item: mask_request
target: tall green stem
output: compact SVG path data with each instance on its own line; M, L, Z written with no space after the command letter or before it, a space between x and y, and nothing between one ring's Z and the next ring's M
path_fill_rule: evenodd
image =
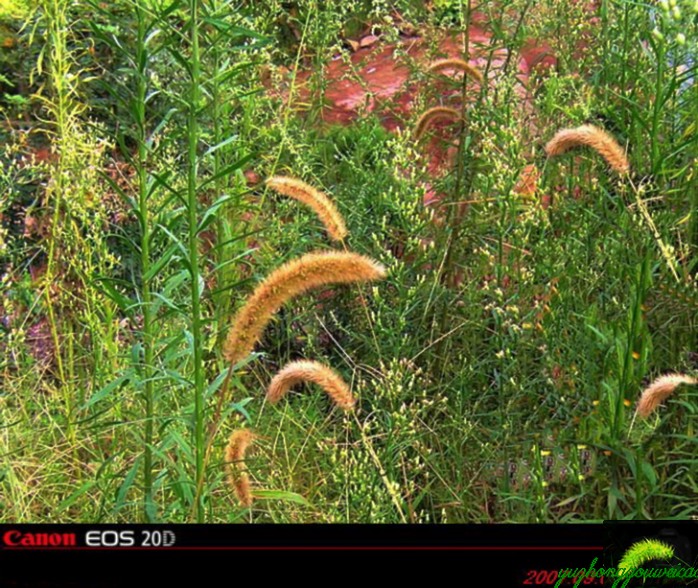
M54 94L53 110L55 129L54 143L57 150L57 161L52 188L46 192L53 196L52 237L49 241L45 286L43 293L45 297L52 340L54 346L58 375L63 386L67 384L65 368L61 352L60 341L65 340L68 333L59 334L58 323L54 307L55 303L49 289L55 284L58 232L63 204L63 196L67 171L65 148L67 140L66 135L71 116L69 100L70 87L67 87L70 67L68 58L65 35L68 28L66 11L68 6L62 0L52 0L42 3L46 16L48 42L51 48L51 83ZM71 421L72 417L72 402L66 386L65 398L66 408L66 431L69 442L74 443L74 434Z
M660 41L656 43L656 60L657 58L656 68L654 100L651 130L651 162L652 172L655 173L661 166L660 141L661 137L660 128L663 105L663 98L664 88L663 84L666 55L663 42Z
M468 126L466 117L467 101L468 75L463 75L461 98L461 119L457 155L455 184L452 198L447 210L447 218L445 236L445 241L441 246L445 250L443 268L443 275L447 285L455 277L453 269L453 252L457 238L460 232L461 215L456 210L460 208L456 204L462 191L465 173L466 141L468 137ZM463 54L467 60L469 53L469 43L471 4L471 0L467 0L467 6L461 6L461 13L463 17L464 36L463 41ZM446 323L450 309L449 304L444 304L439 321L439 338L446 331ZM439 371L444 362L440 359L446 343L446 338L441 338L436 346L435 355L439 364ZM464 193L469 193L469 188Z
M196 468L196 488L203 487L205 473L204 468L205 442L204 433L204 384L201 311L201 290L199 268L198 217L197 213L198 205L197 190L199 126L197 117L199 109L201 76L199 42L199 0L190 0L190 33L191 53L190 58L191 78L188 119L188 188L187 195L188 217L188 259L191 277L191 336L192 334L195 403L194 412L194 433ZM204 522L203 493L197 493L194 506L194 517L198 523Z
M227 205L221 209L216 221L216 248L217 252L216 291L214 295L215 315L215 323L218 329L218 335L217 348L221 348L227 331L221 327L226 324L230 311L228 297L230 293L222 286L234 283L234 265L229 262L234 256L232 244L233 236L231 229L230 211L231 207ZM211 78L210 89L213 124L213 145L219 145L224 139L224 133L229 126L225 124L228 119L224 107L223 90L221 82L222 52L225 47L225 35L217 36L210 50L213 74ZM220 197L226 188L226 178L219 174L225 163L223 149L216 149L213 156L213 166L212 173L217 178L215 182L215 191L216 197ZM218 14L221 4L218 0L211 3L213 13Z
M153 371L154 349L152 303L150 269L151 265L150 242L150 221L148 207L148 192L147 159L148 153L145 105L147 88L147 60L146 35L147 31L143 1L139 0L136 6L136 11L138 26L136 56L136 90L135 111L138 152L137 166L139 198L139 214L141 234L140 244L142 280L142 296L143 324L142 341L144 352L144 362L142 368L144 387L145 415L144 479L143 483L144 491L143 516L145 521L151 522L153 509L153 473L152 451L154 422L154 396Z

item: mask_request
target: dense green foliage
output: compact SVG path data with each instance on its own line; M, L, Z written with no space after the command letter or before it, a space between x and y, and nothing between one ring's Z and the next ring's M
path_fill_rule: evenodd
M583 3L519 0L480 3L490 41L478 63L488 82L445 87L423 65L444 56L438 46L446 31L474 35L469 1L238 2L226 0L40 0L0 3L0 103L3 115L0 192L0 521L403 522L562 522L628 518L688 518L698 516L698 389L683 386L648 420L634 419L634 406L643 388L658 374L698 372L698 4L601 0L592 12ZM280 174L298 177L332 195L350 230L344 247L384 263L389 277L375 284L332 287L293 299L276 314L254 354L238 365L227 365L221 348L232 318L255 286L276 267L305 253L332 247L314 213L292 200L278 197L256 180ZM370 33L409 74L415 106L389 131L379 110L362 109L349 124L326 123L332 62L340 60L347 83L360 78L349 41ZM300 387L274 407L263 401L272 376L291 359L319 359L343 375L358 400L356 411L344 414L313 386ZM604 127L627 149L631 174L615 175L598 155L587 149L548 159L542 147L557 131L587 123ZM434 176L425 142L415 142L411 130L422 111L439 104L459 104L466 116L456 124L447 172ZM248 425L260 435L246 461L256 499L250 509L240 507L228 482L224 451L231 430ZM515 63L531 39L544 40L555 64L522 77ZM523 196L519 186L527 165L541 171L535 192ZM401 45L406 35L424 39L419 60ZM426 191L440 195L438 206L424 206Z

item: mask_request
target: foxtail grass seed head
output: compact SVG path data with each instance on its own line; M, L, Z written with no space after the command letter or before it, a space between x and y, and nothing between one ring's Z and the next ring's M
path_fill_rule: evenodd
M351 252L330 251L310 253L289 262L274 270L255 290L235 316L224 347L224 358L232 364L244 359L250 354L274 314L289 300L314 288L326 285L373 281L384 278L387 270L380 264L367 257Z
M483 79L483 75L478 69L471 65L467 61L457 58L449 58L445 59L441 59L434 62L429 66L429 71L433 73L442 73L448 69L462 72L467 76L482 84Z
M560 130L555 135L545 146L545 150L548 157L553 157L564 153L570 149L581 146L589 146L603 157L611 168L619 174L623 175L628 173L630 168L628 160L623 149L613 137L605 131L592 125L583 125L577 128Z
M225 453L225 461L230 465L230 469L228 478L231 486L242 506L247 507L251 506L253 500L251 490L249 477L244 460L248 448L257 437L257 435L249 429L238 429L231 434Z
M303 382L311 382L320 386L337 405L344 410L350 410L354 407L355 401L349 387L339 375L330 368L316 361L296 361L288 364L272 379L267 392L267 398L272 404L278 402L286 393L290 389L297 384Z
M460 113L455 109L447 107L433 107L424 112L417 121L415 127L414 136L416 141L419 141L424 134L431 123L437 119L450 118L456 120L460 118Z
M641 417L646 418L664 401L672 394L677 387L683 384L688 385L693 385L698 384L698 380L692 377L680 374L667 374L657 378L643 391L637 406L637 412Z
M622 557L618 565L619 574L622 570L626 576L643 565L653 560L669 560L673 558L675 553L673 547L661 541L653 539L645 539L631 545L626 551Z
M342 241L348 234L344 220L333 202L322 192L300 180L282 176L275 176L266 180L266 186L278 193L295 199L312 209L323 223L330 237L336 241Z

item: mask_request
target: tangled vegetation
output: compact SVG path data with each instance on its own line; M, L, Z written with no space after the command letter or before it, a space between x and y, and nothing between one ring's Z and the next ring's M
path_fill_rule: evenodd
M0 134L0 522L573 522L612 519L698 518L698 4L694 0L562 2L555 0L348 0L344 2L211 0L0 0Z

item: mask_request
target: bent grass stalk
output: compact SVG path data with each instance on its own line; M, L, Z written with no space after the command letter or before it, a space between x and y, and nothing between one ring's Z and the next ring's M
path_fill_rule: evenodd
M253 499L250 486L250 482L245 461L246 452L257 437L255 433L249 429L240 429L234 431L231 435L225 453L225 461L230 465L230 469L228 479L231 487L235 493L241 505L248 508L252 505Z
M676 388L682 385L694 385L698 384L698 380L692 377L680 374L667 374L657 378L646 388L643 391L637 406L637 412L642 418L646 418L655 410L674 392Z
M278 193L295 199L312 209L323 223L330 237L336 241L342 241L348 234L344 220L333 202L322 192L300 180L282 176L275 176L266 180L266 186Z
M601 155L612 169L621 175L629 174L630 168L626 153L613 136L602 129L592 125L583 125L576 128L559 130L545 146L545 151L549 158L562 154L571 149L581 146L588 146Z
M316 361L296 361L288 364L273 377L267 392L267 398L273 405L277 402L294 386L301 382L308 381L316 384L321 387L336 404L345 411L351 410L355 404L355 400L348 385L344 381L334 370Z
M480 83L483 83L483 74L476 68L464 60L457 58L448 58L446 59L441 59L434 62L429 66L428 71L434 73L442 73L448 70L453 70L462 72L467 76Z
M355 253L335 251L310 253L283 265L272 272L255 290L235 316L224 347L224 357L230 364L234 364L246 358L252 351L271 318L288 300L309 290L324 285L371 281L384 278L387 272L382 265L364 256Z
M415 124L414 137L418 142L422 137L431 123L438 119L451 118L457 121L462 115L456 110L452 108L439 106L431 108L424 112L419 118Z

